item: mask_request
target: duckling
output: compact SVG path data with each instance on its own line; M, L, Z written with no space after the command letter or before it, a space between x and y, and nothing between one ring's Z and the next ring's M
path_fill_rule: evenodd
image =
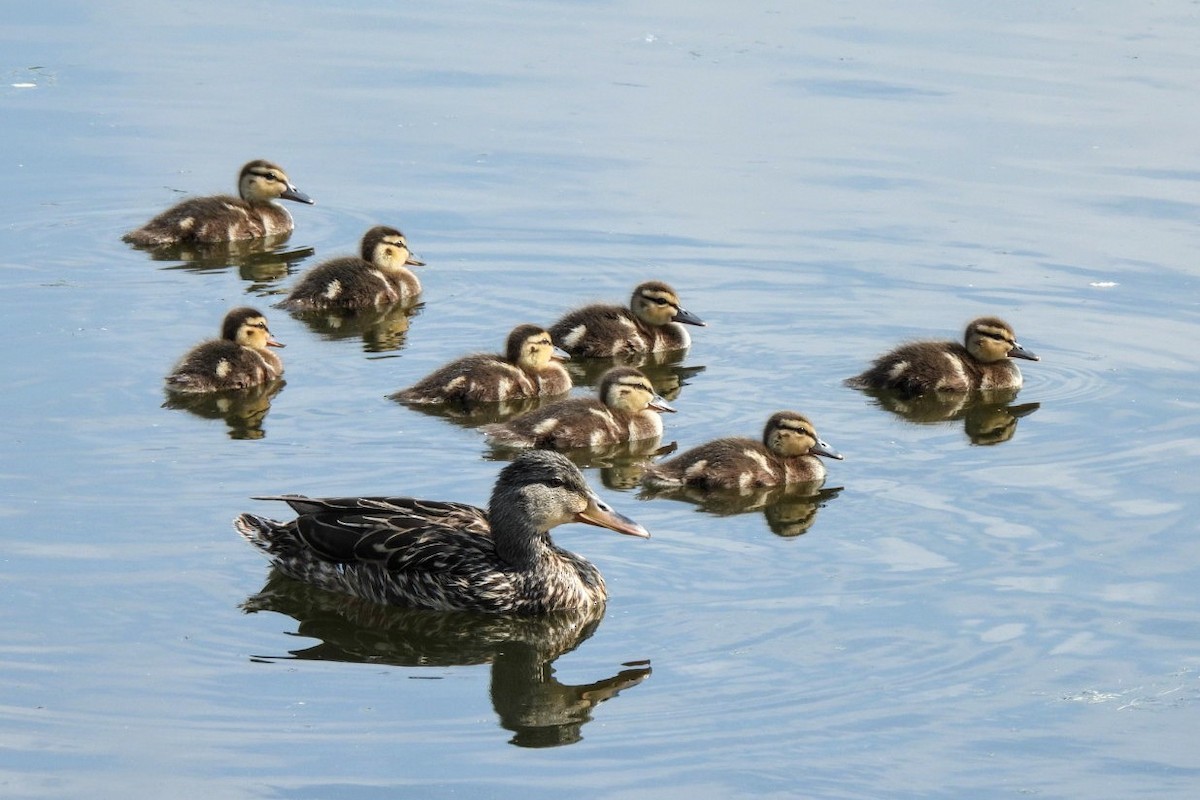
M572 398L548 404L501 424L489 425L482 428L493 444L510 447L530 447L554 449L568 449L604 446L661 436L663 428L659 413L676 411L656 394L652 385L643 373L633 368L618 367L607 372L601 380L597 398Z
M282 199L311 204L316 202L294 186L282 168L266 160L254 160L243 166L239 175L238 185L240 198L226 195L190 198L181 202L158 215L141 227L125 234L122 240L135 246L150 247L180 243L208 243L257 238L292 232L293 222L288 211L272 201Z
M272 381L283 374L283 366L280 358L266 348L285 346L272 336L262 313L253 308L243 307L231 310L223 320L221 338L208 340L196 346L183 357L166 380L169 389L178 392L207 392L247 388Z
M625 354L675 350L690 347L691 337L681 323L698 326L707 325L700 318L683 308L675 291L664 282L648 281L634 288L628 308L602 304L589 305L570 312L550 327L551 338L573 356L586 357L611 357Z
M421 292L421 285L416 275L405 267L423 266L424 262L412 255L403 233L394 227L376 226L367 231L362 238L360 257L341 257L324 262L309 270L287 296L277 307L295 311L340 308L347 309L388 305L413 299Z
M905 344L876 359L870 369L844 382L850 387L864 389L870 388L895 390L910 396L933 392L966 392L981 389L1003 389L1020 388L1023 380L1020 370L1010 359L1041 360L1038 356L1017 343L1012 327L998 317L976 318L967 325L964 336L965 345L947 341L928 341Z
M409 403L493 403L534 397L564 394L570 390L572 383L568 373L558 362L570 357L554 345L548 332L536 325L524 324L516 327L509 334L504 355L482 354L468 355L443 366L410 387L390 395L391 399Z
M647 485L657 488L691 486L706 489L749 489L823 480L827 472L818 455L840 460L844 457L819 438L811 422L802 414L792 411L780 411L770 417L765 426L760 443L748 438L736 437L721 438L698 446L662 463L649 466L643 479Z
M328 590L379 603L439 610L459 610L522 614L538 614L605 603L607 592L601 573L585 559L556 546L548 534L552 527L578 521L646 539L650 532L631 519L613 510L588 486L578 468L559 453L534 451L523 453L500 471L487 510L460 503L436 502L400 497L376 497L313 499L294 495L255 499L284 500L300 515L285 524L248 513L235 518L234 526L241 535L267 555L275 567L291 578Z

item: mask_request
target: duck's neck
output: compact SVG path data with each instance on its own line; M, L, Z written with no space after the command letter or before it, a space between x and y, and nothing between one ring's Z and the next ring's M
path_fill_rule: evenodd
M535 566L554 548L547 533L538 531L524 516L509 512L489 510L489 518L496 552L503 561L517 569L528 570Z

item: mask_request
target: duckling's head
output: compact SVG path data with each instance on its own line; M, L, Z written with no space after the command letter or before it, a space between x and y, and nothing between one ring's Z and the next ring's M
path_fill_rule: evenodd
M632 414L640 412L647 409L660 412L674 412L675 409L656 393L649 379L639 370L629 367L619 367L607 371L601 378L598 391L601 401L610 408Z
M553 360L569 360L569 355L553 344L550 334L544 329L536 325L524 324L516 327L511 331L507 339L505 353L508 362L527 370L539 370L545 367Z
M805 455L818 455L841 460L845 457L819 438L810 420L802 414L792 411L781 411L772 415L766 423L763 434L763 444L772 452L781 457L793 457Z
M222 339L233 341L242 346L264 351L267 347L285 347L282 343L274 339L269 330L265 316L256 309L248 307L239 307L229 312L224 319L222 327Z
M242 199L252 203L264 203L276 199L284 199L313 205L314 200L293 185L284 171L276 164L262 159L252 161L243 166L239 176L239 193Z
M646 324L652 326L662 326L672 322L676 322L700 326L707 325L700 318L682 308L677 293L668 285L660 281L647 281L634 288L630 303L631 313Z
M560 453L544 450L524 451L502 470L494 487L489 506L489 517L492 521L493 531L505 528L504 519L517 515L540 534L558 525L575 521L607 528L625 534L646 538L651 535L644 527L613 509L596 495L586 482L578 467Z
M1018 358L1036 361L1041 360L1037 355L1021 346L1016 340L1012 327L997 317L981 317L970 322L965 330L964 343L969 353L977 360L984 363L998 362L1006 358Z
M375 226L364 234L361 244L361 258L386 271L393 271L406 266L423 266L424 262L415 257L410 251L404 234L398 229L386 226Z

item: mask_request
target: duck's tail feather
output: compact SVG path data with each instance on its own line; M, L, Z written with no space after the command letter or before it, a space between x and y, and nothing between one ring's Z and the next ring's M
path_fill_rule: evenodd
M243 538L270 557L275 558L286 554L294 548L292 537L288 535L286 526L276 521L250 513L243 513L233 520L234 527Z

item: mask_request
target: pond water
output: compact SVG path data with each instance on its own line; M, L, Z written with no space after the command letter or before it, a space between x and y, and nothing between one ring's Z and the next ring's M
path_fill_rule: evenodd
M1059 4L649 3L254 4L50 3L7 11L3 47L0 261L6 330L3 467L0 795L13 798L150 796L246 798L507 797L1192 797L1200 778L1194 735L1200 710L1197 369L1200 10L1193 2ZM229 525L240 511L277 512L254 494L400 494L483 503L499 466L472 425L410 410L385 397L462 352L499 349L509 328L592 301L621 301L643 279L666 279L707 323L682 361L658 376L673 394L664 440L688 446L722 435L756 435L770 412L795 407L842 453L819 496L753 498L742 506L641 496L633 457L586 468L606 499L653 531L647 542L571 525L555 538L600 566L610 590L606 612L516 623L366 607L281 581ZM1000 314L1042 361L1021 363L1027 381L1018 396L908 416L840 382L896 341L954 337L978 314ZM231 191L239 165L259 156L279 161L316 206L293 206L295 234L257 250L150 257L118 237L183 195ZM354 249L373 224L399 225L426 266L419 309L365 320L299 320L269 307L307 266ZM166 408L161 379L185 348L214 333L225 310L246 303L267 309L287 367L285 387L238 403Z

